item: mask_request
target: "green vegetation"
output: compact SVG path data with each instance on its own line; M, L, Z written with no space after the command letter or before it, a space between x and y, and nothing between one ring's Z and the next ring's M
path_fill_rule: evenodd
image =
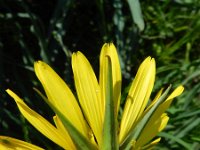
M119 52L123 74L123 85L124 89L128 89L128 84L133 78L140 62L149 55L155 58L157 63L157 76L154 90L156 91L167 84L173 84L175 86L181 83L185 86L184 94L176 99L171 107L168 111L170 118L168 126L160 135L162 139L156 149L187 149L195 150L200 149L200 60L200 0L162 0L158 1L148 0L143 1L133 0L118 0L108 1L104 0L86 1L63 0L53 1L17 0L0 0L0 101L0 135L7 135L32 142L47 149L55 149L56 146L42 136L19 114L16 105L6 93L4 89L11 88L24 98L28 105L51 121L53 113L41 98L34 92L33 87L42 88L33 71L33 63L37 60L42 60L50 64L69 85L72 89L74 88L73 77L71 69L71 55L73 51L80 50L88 57L98 75L98 55L104 42L114 42ZM129 90L124 90L123 95Z

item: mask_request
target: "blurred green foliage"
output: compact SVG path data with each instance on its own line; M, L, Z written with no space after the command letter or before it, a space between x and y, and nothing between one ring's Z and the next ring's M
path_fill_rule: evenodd
M164 0L156 1L148 0L144 1L134 0L122 1L124 0L114 0L110 1L102 0L89 1L61 0L44 1L28 0L0 0L0 107L0 131L1 135L7 135L35 143L48 149L55 149L55 145L42 136L34 129L29 124L19 113L15 104L5 92L5 89L10 88L23 97L28 105L51 121L53 113L49 108L31 88L36 87L42 89L33 71L33 63L37 60L42 60L50 64L69 85L74 90L73 76L71 70L71 55L73 51L80 50L85 54L92 64L96 73L98 74L98 58L101 47L104 42L114 42L118 50L120 57L123 76L123 86L125 90L122 92L122 106L124 97L127 93L128 85L133 78L140 63L146 56L150 55L156 59L157 65L157 76L154 91L152 96L163 86L167 84L173 84L174 87L182 83L185 87L185 91L182 96L176 99L171 107L168 111L170 117L170 121L165 131L160 134L162 141L156 148L159 149L189 149L196 150L200 148L200 70L200 0Z

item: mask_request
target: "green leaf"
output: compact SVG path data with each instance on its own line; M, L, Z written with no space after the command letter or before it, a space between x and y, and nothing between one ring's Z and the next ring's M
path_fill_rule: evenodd
M188 117L187 120L182 123L176 131L176 132L173 133L174 137L178 138L182 138L190 134L188 133L191 132L196 128L199 126L200 122L200 118L197 117L199 116L194 116L193 118L192 115L189 119ZM173 138L170 142L170 144L174 143L176 141L173 141Z
M106 85L105 84L106 88L105 88L106 90L105 95L106 99L105 108L105 115L103 131L103 141L100 149L103 150L118 150L118 145L117 138L118 140L117 133L117 116L115 116L115 112L113 94L112 76L112 69L110 57L106 57L107 63L106 69L107 68L106 74L107 73L105 81Z
M170 134L163 132L162 131L159 135L160 137L164 137L165 139L169 139L174 141L178 143L184 147L185 149L190 150L191 150L191 145L179 138Z
M145 27L143 17L142 18L142 13L139 0L128 0L128 2L131 12L134 23L138 26L140 31L143 31L144 29L144 25Z

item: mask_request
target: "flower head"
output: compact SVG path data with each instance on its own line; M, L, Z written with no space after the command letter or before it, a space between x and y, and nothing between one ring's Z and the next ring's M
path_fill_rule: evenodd
M98 81L93 70L89 62L81 52L77 52L72 55L72 66L77 96L76 98L65 82L61 79L53 69L45 63L41 61L35 62L34 67L37 76L45 90L46 96L37 90L36 90L52 109L56 113L53 118L55 125L53 125L40 115L26 105L15 93L8 89L7 92L15 101L20 111L27 120L38 130L45 136L64 149L120 149L131 149L150 148L160 141L160 138L152 140L159 132L165 128L169 118L165 112L170 105L173 99L178 96L183 92L183 86L178 87L169 95L170 87L165 90L161 89L153 100L149 105L147 105L153 88L156 70L155 65L155 60L148 56L141 64L129 90L126 101L120 121L118 117L119 112L121 95L121 86L122 80L119 60L115 46L112 43L103 45L100 56L100 64L99 79ZM42 149L40 148L19 140L4 136L0 136L0 147L6 147L26 149L27 146L30 149Z

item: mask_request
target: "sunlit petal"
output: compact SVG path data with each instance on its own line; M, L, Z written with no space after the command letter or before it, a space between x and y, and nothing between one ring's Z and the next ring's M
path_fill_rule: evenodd
M85 115L86 119L87 119L92 130L93 131L98 143L100 144L102 140L102 136L103 120L105 107L102 102L101 100L100 89L98 82L92 68L90 64L83 54L81 52L77 52L72 55L72 65L74 76L76 89L81 107Z
M167 98L157 109L154 113L158 114L157 115L157 117L161 115L161 114L165 112L172 102L174 98L182 94L182 93L184 89L184 87L182 86L178 86ZM160 97L162 93L163 89L161 89L157 94L153 101L151 103L148 107L143 113L144 116L148 111L156 102Z
M107 43L103 45L100 56L100 65L99 82L102 94L102 99L105 100L105 94L106 90L105 85L106 87L105 78L106 78L105 75L107 75L106 71L111 71L107 69L107 64L106 57L109 57L111 61L112 74L113 88L113 97L114 101L115 115L117 115L119 107L121 95L121 81L122 79L121 74L121 70L118 56L117 51L113 43Z
M135 78L132 84L128 94L124 110L121 123L119 137L120 143L121 143L132 127L133 125L140 116L144 110L148 101L149 98L154 84L155 76L155 60L150 57L147 57L140 66L137 73Z
M23 141L13 138L5 136L0 136L0 149L3 150L44 150L44 149L37 146Z
M167 98L163 103L159 105L157 109L155 111L153 115L155 118L159 118L159 116L161 116L169 107L175 97L179 96L183 92L184 88L183 86L178 86Z
M184 90L184 87L182 86L178 86L170 95L167 99L166 101L169 101L174 98L180 95L181 95ZM170 104L171 104L171 103L170 102Z
M37 61L34 65L35 71L37 76L42 84L47 96L49 101L47 102L49 103L58 109L78 130L81 133L86 137L88 138L88 127L85 121L81 111L75 98L71 91L65 83L57 74L54 70L45 63L40 61Z
M156 95L152 102L150 104L145 110L143 113L143 115L147 113L145 112L148 112L151 107L158 101L156 100L160 100L159 99L162 94L163 90L163 88L161 89L160 90Z
M24 103L22 99L21 99L14 93L10 90L8 90L10 89L6 90L9 95L14 99L20 111L27 120L39 131L48 138L57 144L64 148L69 148L69 144L67 140L60 134L58 130L45 119L40 115L31 109Z
M141 133L141 134L138 139L136 143L136 147L140 147L146 144L152 139L161 131L163 130L167 123L169 119L169 118L166 113L162 114L158 119L157 115L154 114L150 119L145 127Z
M158 138L154 140L150 143L149 144L142 147L143 150L150 150L154 149L155 145L156 145L160 142L161 138Z
M68 132L64 126L61 121L58 117L59 116L54 116L53 118L55 123L58 130L59 133L60 131L60 135L64 137L63 138L67 141L68 141L68 145L70 148L71 149L76 150L76 148Z

